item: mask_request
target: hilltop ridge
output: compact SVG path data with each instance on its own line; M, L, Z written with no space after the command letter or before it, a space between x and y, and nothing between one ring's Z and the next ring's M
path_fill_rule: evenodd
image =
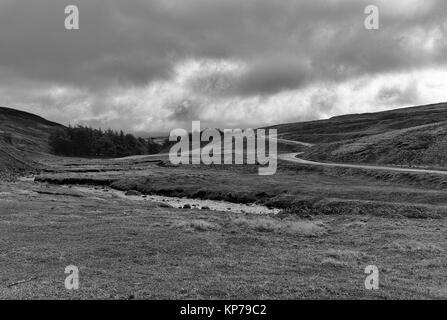
M326 120L287 124L274 126L281 138L314 143L313 147L306 150L303 156L309 160L338 163L373 164L438 168L447 168L447 102L429 105L403 108L374 113L354 114L337 116Z
M409 107L390 110L373 113L349 114L337 116L324 120L318 120L275 125L270 127L272 129L277 129L281 138L318 144L327 143L360 138L390 131L404 129L417 126L445 121L447 121L447 103L438 103L429 105Z

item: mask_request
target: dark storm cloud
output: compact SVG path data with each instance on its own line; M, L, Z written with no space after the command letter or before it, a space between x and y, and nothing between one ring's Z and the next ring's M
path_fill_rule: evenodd
M300 59L303 54L313 60L315 71L323 77L329 77L401 68L427 62L445 62L445 55L440 54L431 56L413 47L410 53L404 43L403 33L408 32L418 24L428 27L445 22L446 1L438 1L432 9L409 18L401 15L387 15L386 10L382 12L382 31L368 32L363 27L364 7L368 4L381 1L287 1L275 2L265 0L259 1L146 1L140 0L120 1L78 0L69 2L80 6L80 31L67 32L63 27L65 1L53 0L26 1L21 0L0 0L0 38L3 46L0 52L0 65L9 67L25 77L51 81L64 81L84 84L90 80L105 81L121 78L138 85L160 77L169 77L171 65L178 59L190 56L198 58L234 58L249 62L255 59L264 58L264 64L259 64L246 75L246 81L241 82L242 89L254 93L298 86L303 82L302 75L293 76L288 68L275 59L283 54ZM272 57L270 63L264 56Z
M172 64L167 54L183 51L178 45L179 41L165 34L161 23L156 23L162 18L157 16L157 7L149 2L145 6L148 12L147 23L129 16L124 7L116 1L70 1L70 3L78 5L80 12L80 30L68 31L64 28L64 9L68 2L52 0L26 1L20 0L10 1L0 0L0 40L2 44L0 52L0 65L23 77L49 82L74 84L87 87L106 85L122 80L138 85L155 79L168 77ZM142 5L142 1L130 1L129 6Z
M212 94L220 96L242 96L265 95L274 94L283 90L299 88L312 78L310 62L302 61L297 57L290 57L277 55L271 56L272 55L247 63L246 67L241 70L224 70L214 69L209 74L197 76L189 81L190 88L196 92L204 94Z
M3 90L23 88L23 96L30 87L47 84L78 89L91 96L91 109L104 110L102 99L115 88L141 87L159 80L168 80L175 78L175 68L180 62L190 59L197 61L209 59L238 62L244 68L234 71L217 71L213 74L198 75L187 84L194 94L243 97L272 95L288 90L299 89L317 82L337 82L360 76L442 66L447 63L447 1L439 0L324 0L223 0L219 1L199 0L178 1L168 0L35 0L0 0L0 85ZM80 12L80 30L68 31L64 29L64 7L69 4L78 5ZM364 8L372 3L380 7L380 30L368 31L364 28ZM183 113L197 115L196 107L180 108L173 110L172 118L178 119Z
M310 65L306 65L304 62L300 62L297 58L293 59L284 59L276 57L269 60L257 62L251 65L248 71L234 81L234 93L245 95L268 94L273 94L283 90L299 88L311 77L310 69Z

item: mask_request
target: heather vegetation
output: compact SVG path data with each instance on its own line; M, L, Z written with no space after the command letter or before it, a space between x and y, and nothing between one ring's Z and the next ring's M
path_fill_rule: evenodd
M412 128L397 130L361 138L317 145L308 151L305 156L309 159L329 162L346 163L364 163L406 166L431 167L442 168L447 167L447 123L443 122L430 125L425 125Z

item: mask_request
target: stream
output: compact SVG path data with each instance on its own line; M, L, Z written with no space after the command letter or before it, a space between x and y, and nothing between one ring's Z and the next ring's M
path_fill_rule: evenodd
M83 193L91 194L97 197L104 197L105 194L112 194L117 197L134 201L149 201L166 204L167 206L175 208L212 210L215 211L222 211L245 214L243 213L266 215L273 214L277 214L281 211L278 209L270 209L265 206L254 204L241 204L224 201L209 200L195 199L183 197L184 198L153 195L126 195L126 192L108 188L99 188L91 186L73 186L73 189Z
M279 213L280 209L273 208L271 209L263 205L234 203L226 201L208 200L197 199L182 197L176 197L156 195L126 195L126 192L106 187L70 185L62 185L61 188L67 188L92 195L100 199L110 198L110 195L116 197L133 201L150 201L166 205L166 207L189 209L199 209L206 210L230 212L243 214L247 213L252 214L268 215L272 214L275 215ZM18 178L18 180L22 182L34 182L34 177L32 176Z

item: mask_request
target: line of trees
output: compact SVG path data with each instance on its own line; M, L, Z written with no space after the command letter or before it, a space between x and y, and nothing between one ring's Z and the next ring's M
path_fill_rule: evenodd
M119 132L109 129L104 131L100 129L93 129L89 127L81 126L74 127L70 126L67 128L59 128L53 131L50 135L49 142L53 152L58 155L82 157L122 157L134 155L154 154L160 152L162 146L149 140L148 141L142 138L137 138L131 134L125 134L121 131Z

